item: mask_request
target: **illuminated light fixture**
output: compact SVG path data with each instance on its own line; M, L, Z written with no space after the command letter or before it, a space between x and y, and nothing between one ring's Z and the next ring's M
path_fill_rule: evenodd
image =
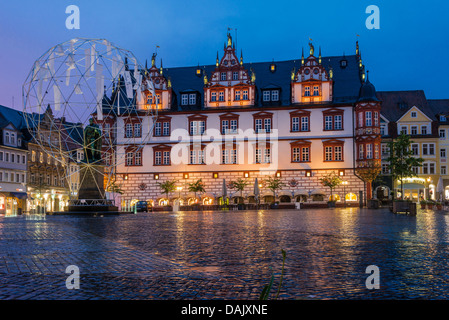
M199 64L196 70L196 74L197 76L201 76L202 72L202 71L199 66Z
M310 170L306 170L305 173L306 178L307 177L311 177L312 175L312 171Z
M344 176L345 175L345 171L343 170L339 170L339 176Z
M279 171L276 172L276 177L279 178L281 177L281 172Z
M219 174L216 172L214 172L212 176L215 180L216 179L219 177Z
M270 65L270 72L274 73L276 70L276 66L274 62L273 61Z
M184 179L188 179L189 178L189 174L188 173L184 173L183 176Z
M249 172L244 172L244 178L249 178L250 174L249 176Z
M124 174L123 177L124 180L128 180L128 174Z
M159 180L159 174L154 174L154 180Z

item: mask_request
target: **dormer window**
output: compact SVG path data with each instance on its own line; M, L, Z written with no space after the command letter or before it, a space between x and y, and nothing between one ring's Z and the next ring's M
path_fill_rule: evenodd
M196 95L194 94L189 94L189 105L195 105L196 103Z
M346 68L347 66L347 60L343 59L340 61L340 67L342 68Z
M279 101L280 91L279 89L269 89L271 90L266 89L262 89L262 100L264 103L275 102Z
M443 122L447 121L447 120L446 116L442 115L440 115L440 121Z
M222 72L221 75L221 81L225 81L227 79L226 72Z
M233 74L233 80L238 80L239 76L239 73L234 71Z

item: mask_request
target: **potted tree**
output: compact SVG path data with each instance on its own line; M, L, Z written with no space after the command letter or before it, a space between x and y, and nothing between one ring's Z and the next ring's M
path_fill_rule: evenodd
M415 167L421 167L424 159L415 157L411 148L411 143L410 136L401 133L399 137L389 143L390 154L386 161L388 161L390 166L392 178L401 181L401 199L393 201L393 212L395 213L403 211L416 212L416 204L409 201L404 201L403 182L405 177L413 177L417 175L413 169Z
M179 181L175 180L168 180L164 182L159 182L157 183L160 188L162 191L161 193L166 195L166 198L169 199L169 195L170 193L175 191L176 189L176 183ZM172 209L172 207L168 205L165 205L164 207L166 211L171 211Z
M381 172L381 159L370 159L365 161L365 166L356 169L356 172L360 177L365 182L367 186L368 208L375 209L379 208L379 200L373 198L373 189L372 187L373 183Z
M231 184L231 188L235 189L240 192L240 200L243 199L243 191L245 188L249 183L249 182L241 178L240 178L235 181L231 181L230 186ZM239 202L238 204L238 208L239 210L243 210L244 208L244 204Z
M336 200L334 200L333 193L333 189L334 189L339 185L343 182L342 181L338 174L333 171L322 178L320 178L320 180L324 186L329 187L330 189L330 199L328 202L328 207L331 208L335 207Z
M266 187L272 191L273 192L274 200L274 201L270 206L271 209L277 209L278 207L279 202L276 202L276 191L282 188L285 184L281 182L281 179L276 177L268 177L266 180Z
M203 181L202 183L202 179L200 179L195 182L189 184L188 190L191 192L194 192L195 196L195 199L197 199L197 193L204 193L205 191L205 187ZM192 205L194 210L200 210L200 204L196 203L195 203Z
M425 209L426 207L426 203L427 205L426 199L425 201L424 199L420 201L421 209Z
M436 202L437 211L438 210L442 210L442 203L440 202Z

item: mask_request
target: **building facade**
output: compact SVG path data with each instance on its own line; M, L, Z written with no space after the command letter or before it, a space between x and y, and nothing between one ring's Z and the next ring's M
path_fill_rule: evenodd
M148 91L144 102L128 101L123 103L135 106L136 118L116 116L107 126L125 128L123 136L117 136L117 148L125 148L126 160L116 168L116 180L124 191L123 200L147 200L156 205L164 204L180 196L185 204L197 201L194 194L188 191L188 184L201 179L205 183L206 191L200 198L205 203L214 203L223 193L223 180L226 185L239 178L246 179L250 186L243 193L246 202L254 197L253 188L256 178L260 183L261 202L270 202L273 194L264 183L268 176L279 177L285 186L276 194L277 201L286 202L304 201L327 203L331 192L319 180L333 171L346 181L333 192L336 201L358 204L360 190L366 195L366 184L356 173L356 168L366 166L367 160L380 161L380 111L382 102L376 97L374 87L365 76L365 70L357 43L355 56L323 57L311 43L308 58L303 55L296 60L264 63L244 63L242 50L238 56L232 38L229 34L222 55L217 54L215 65L181 68L157 68L154 55L150 69L144 73L154 82L154 94ZM169 180L177 180L177 190L166 200L157 183ZM152 131L150 140L141 149L128 142L130 137L144 137L149 127ZM157 109L158 117L139 119L138 112L147 108ZM126 95L116 93L126 88L118 84L110 99L112 105L121 105L118 97ZM236 190L227 189L231 199L240 195ZM104 127L106 121L96 121Z

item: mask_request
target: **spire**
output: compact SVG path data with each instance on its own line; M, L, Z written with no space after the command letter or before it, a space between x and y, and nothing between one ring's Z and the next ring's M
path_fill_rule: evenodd
M148 62L146 58L145 65L145 69L149 69L148 68L147 65L148 67Z
M161 59L160 73L161 76L163 73L163 68L162 57Z
M301 64L304 65L304 48L302 48L302 49Z
M218 52L217 50L216 63L216 67L220 66L219 65L219 59Z
M359 53L359 44L357 39L356 44L356 54L358 57Z
M240 63L240 65L243 65L243 57L242 48L241 50Z

